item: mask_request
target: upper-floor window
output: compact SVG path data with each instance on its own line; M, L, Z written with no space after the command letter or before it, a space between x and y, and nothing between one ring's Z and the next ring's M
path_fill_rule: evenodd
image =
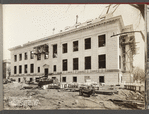
M14 55L14 60L16 63L17 59L17 55Z
M78 70L78 58L73 58L73 70Z
M121 56L119 56L119 67L121 70Z
M27 73L27 65L24 65L24 73Z
M30 64L30 73L34 73L34 64Z
M41 60L41 53L38 53L37 56L37 60Z
M19 59L21 62L22 58L22 54L19 54Z
M25 60L27 60L27 52L25 52L25 56L24 54L25 57Z
M14 66L14 74L17 74L17 66Z
M87 38L86 40L85 38L85 49L91 49L91 38Z
M19 65L19 72L21 75L22 71L22 67L23 66Z
M78 41L74 41L73 44L73 52L78 51Z
M63 45L63 53L67 53L67 43L66 43L64 44Z
M99 68L106 68L106 55L99 55L98 58L99 64Z
M57 58L57 44L56 44L54 45L53 46L53 58Z
M44 53L44 59L48 59L49 57L49 53Z
M87 57L85 57L85 69L91 69L91 56Z
M103 35L98 36L98 46L101 47L105 46L106 42L106 39L105 34Z
M30 51L30 59L34 59L34 55L33 51Z
M64 59L63 62L63 71L67 71L67 59Z

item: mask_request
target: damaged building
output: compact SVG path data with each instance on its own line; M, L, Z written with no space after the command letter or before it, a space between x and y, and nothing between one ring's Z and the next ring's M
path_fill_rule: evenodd
M103 15L98 18L89 20L83 23L77 22L74 26L70 27L66 27L65 30L61 31L58 33L45 38L40 39L35 41L32 41L22 45L14 47L10 49L11 53L11 78L15 79L17 82L21 82L25 79L35 82L38 78L44 75L50 78L57 78L60 82L65 83L75 82L80 83L84 83L88 78L95 82L100 83L104 83L107 85L113 85L120 84L126 82L133 82L133 77L132 73L133 69L133 58L136 53L136 36L142 38L140 31L135 31L133 24L125 24L125 19L123 15L119 15L120 10L115 14L116 10L112 9L113 10L107 9L110 10ZM127 7L132 7L131 5Z

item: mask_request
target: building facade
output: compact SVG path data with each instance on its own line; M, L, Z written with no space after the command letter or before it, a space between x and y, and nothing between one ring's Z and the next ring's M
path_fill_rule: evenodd
M108 85L112 85L119 84L123 82L131 82L131 72L133 65L131 61L133 54L131 50L128 57L125 52L131 49L130 45L125 43L131 41L132 38L136 39L135 38L133 33L130 34L118 35L119 33L128 32L133 30L133 26L131 25L124 26L123 20L121 16L113 16L111 13L100 18L97 18L93 20L88 21L84 23L77 23L72 27L68 27L63 31L57 34L51 36L27 43L22 46L12 47L14 48L9 49L11 52L11 78L13 78L17 81L21 83L24 79L32 81L36 81L36 77L37 78L41 76L46 75L50 78L57 78L60 82L67 83L75 82L80 83L84 83L88 78L95 82L100 83L104 83ZM124 42L126 45L124 47L123 44Z
M7 60L3 60L3 79L8 79L10 77L11 73L11 63L9 59L5 59Z

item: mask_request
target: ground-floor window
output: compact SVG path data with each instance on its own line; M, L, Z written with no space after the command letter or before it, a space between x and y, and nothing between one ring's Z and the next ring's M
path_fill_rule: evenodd
M105 76L99 76L99 81L100 83L104 83L105 82L104 77Z
M77 82L77 77L73 77L73 82Z
M30 82L34 81L33 80L33 78L30 78Z
M52 79L56 79L56 77L52 77Z
M62 77L62 82L66 82L66 77Z
M18 82L22 81L20 80L22 79L18 78Z

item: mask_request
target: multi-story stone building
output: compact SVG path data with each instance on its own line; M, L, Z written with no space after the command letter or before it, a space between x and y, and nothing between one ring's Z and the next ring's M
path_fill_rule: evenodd
M89 77L93 81L101 83L110 84L119 84L123 82L132 82L132 77L131 73L133 65L132 61L135 48L131 48L134 46L135 37L133 32L133 25L129 25L125 26L123 22L122 16L113 16L112 14L108 14L100 18L97 18L93 20L90 20L84 23L78 23L71 27L66 27L64 31L60 31L60 33L44 38L35 41L29 42L21 46L14 47L10 49L11 53L11 77L15 79L19 82L23 81L24 79L32 81L36 81L36 78L45 74L50 78L57 78L61 82L73 82L84 83ZM118 33L125 33L126 34L120 34ZM128 35L127 32L131 32Z

